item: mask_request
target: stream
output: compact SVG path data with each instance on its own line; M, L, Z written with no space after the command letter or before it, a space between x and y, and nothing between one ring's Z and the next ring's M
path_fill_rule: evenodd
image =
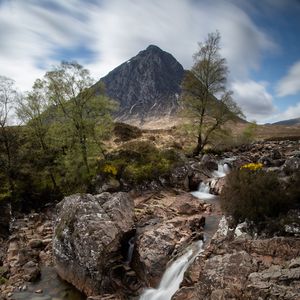
M18 292L14 293L13 298L15 300L84 300L88 298L81 293L70 284L60 279L53 267L44 267L41 271L41 278L38 282L26 285L28 286L27 291ZM35 292L42 289L42 293L37 293Z
M184 273L198 255L204 251L204 245L202 241L197 241L186 249L185 253L170 264L165 271L157 289L150 288L146 289L139 298L139 300L170 300L179 288L184 276ZM217 230L221 217L221 211L219 203L218 196L210 193L210 188L209 183L201 182L197 191L191 192L193 196L207 203L212 204L214 213L205 216L204 239L204 243L207 243L212 237ZM229 165L226 163L232 159L228 160L222 161L218 164L218 169L212 173L213 179L221 178L227 175L230 171Z
M204 251L204 245L210 240L217 229L221 216L221 212L217 195L210 194L210 188L208 183L201 182L197 191L191 192L193 196L207 203L212 204L214 213L205 215L204 241L199 241L195 242L187 248L183 255L178 258L170 264L164 273L158 288L147 288L138 299L143 300L170 300L179 288L184 276L185 271L199 254ZM27 285L27 291L15 292L12 299L19 300L86 300L87 297L81 293L72 286L58 277L53 267L44 267L41 271L41 279L36 283ZM218 169L212 173L213 179L224 177L230 170L225 160L218 164ZM134 239L132 238L129 242L128 254L126 263L130 263L134 247ZM35 292L39 290L43 290L41 294Z

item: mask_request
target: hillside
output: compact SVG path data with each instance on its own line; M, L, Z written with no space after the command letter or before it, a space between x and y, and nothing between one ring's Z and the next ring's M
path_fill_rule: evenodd
M271 125L285 125L289 126L294 125L300 125L300 116L299 118L295 118L286 120L284 120L277 122L276 122Z

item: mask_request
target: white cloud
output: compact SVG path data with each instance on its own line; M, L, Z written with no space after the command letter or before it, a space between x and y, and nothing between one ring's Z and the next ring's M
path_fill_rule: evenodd
M266 87L266 83L261 82L257 82L249 80L244 82L238 81L233 82L231 87L234 93L234 99L239 105L242 109L248 120L255 120L259 122L275 111L275 107L273 103L273 98L271 94L267 91Z
M262 52L269 49L274 49L275 45L267 35L260 30L241 8L226 1L210 1L206 0L201 2L176 0L146 0L132 1L108 0L100 7L95 7L89 15L89 27L92 31L95 38L92 46L94 51L100 55L97 63L90 66L93 70L97 70L98 74L103 70L107 71L129 58L152 43L171 53L182 63L185 68L189 68L192 63L192 55L197 49L197 42L204 40L209 32L219 30L222 37L222 53L228 60L232 78L247 78L249 71L254 68L258 68Z
M277 86L276 89L277 95L281 97L290 95L294 95L300 92L300 60L293 65L289 69L287 74L279 81Z
M76 17L66 14L62 11L54 11L40 5L37 5L38 1L25 1L17 0L2 3L0 7L0 56L1 74L11 78L15 80L17 84L22 90L29 89L36 78L41 76L49 66L58 62L54 58L56 49L67 48L71 48L80 44L86 35L83 27L81 23ZM39 67L43 64L43 68Z
M294 106L290 106L281 114L280 115L280 120L291 119L295 118L299 118L300 116L300 100L298 104L297 102Z
M0 3L0 56L1 74L13 78L21 89L29 89L34 79L40 76L53 64L58 63L57 50L72 49L83 45L91 50L95 54L92 61L86 66L91 70L94 77L98 79L119 64L133 56L150 44L154 44L171 53L188 69L192 63L192 55L197 49L197 42L204 40L208 33L217 29L221 32L222 40L222 53L228 60L232 79L247 80L250 69L259 68L260 60L263 51L275 48L274 44L268 36L259 28L254 23L243 9L233 2L222 0L217 1L169 0L138 0L112 0L92 1L74 0L62 1L17 0Z
M284 111L280 112L278 112L272 116L266 119L267 122L272 123L276 122L290 119L299 118L300 116L300 101L294 105L288 106Z

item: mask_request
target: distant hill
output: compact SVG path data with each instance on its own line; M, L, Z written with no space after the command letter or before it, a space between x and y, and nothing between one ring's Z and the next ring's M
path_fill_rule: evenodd
M101 81L105 84L106 92L108 96L118 101L120 105L120 109L117 115L117 120L124 121L135 118L142 122L148 117L157 117L171 115L177 110L178 104L178 99L181 92L180 85L185 72L181 64L170 54L162 50L158 47L154 45L150 45L147 49L140 52L134 57L117 67L100 80L95 86Z
M271 124L274 125L285 125L289 126L296 125L300 125L300 117L298 118L290 119L277 122Z

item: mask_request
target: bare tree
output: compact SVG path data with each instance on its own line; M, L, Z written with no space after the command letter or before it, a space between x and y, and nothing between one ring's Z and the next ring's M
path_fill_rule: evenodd
M183 111L188 118L192 123L197 136L197 143L192 155L198 155L204 148L208 144L212 134L221 129L224 124L229 120L233 120L242 115L241 111L232 98L232 92L226 90L226 85L228 70L225 58L222 58L220 54L220 32L210 33L204 43L199 43L199 49L194 56L194 64L191 70L187 72L182 84L183 93L182 100Z

